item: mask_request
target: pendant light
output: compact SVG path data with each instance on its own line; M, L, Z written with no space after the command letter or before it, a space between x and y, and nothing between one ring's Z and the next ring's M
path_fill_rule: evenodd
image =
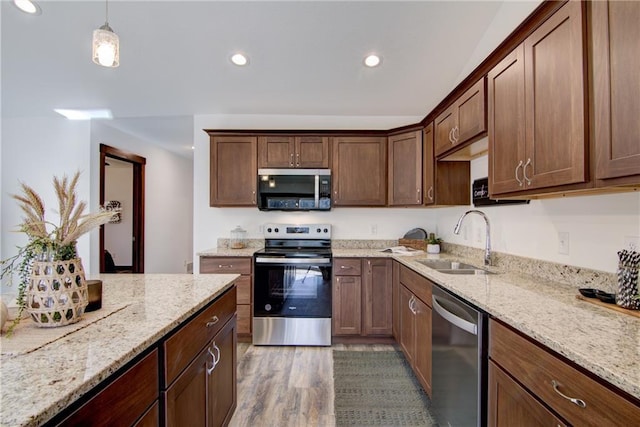
M108 24L108 0L106 0L106 15L105 24L98 29L93 31L93 47L92 52L93 62L99 65L107 67L119 67L119 38Z

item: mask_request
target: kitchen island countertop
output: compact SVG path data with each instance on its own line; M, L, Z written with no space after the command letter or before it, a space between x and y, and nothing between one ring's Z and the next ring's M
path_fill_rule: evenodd
M0 361L0 426L41 425L139 355L180 324L232 286L238 274L193 275L189 274L109 274L96 277L103 281L103 304L116 301L126 303L123 308L112 314L89 323L84 327L57 340L25 354L2 354ZM28 329L23 329L11 337L2 336L2 341L28 339Z

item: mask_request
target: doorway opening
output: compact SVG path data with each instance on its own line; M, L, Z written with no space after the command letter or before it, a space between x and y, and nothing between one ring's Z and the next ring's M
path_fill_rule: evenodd
M126 272L135 273L144 273L144 212L145 190L144 170L146 162L146 158L100 143L100 206L106 206L120 214L111 222L100 227L99 249L100 253L100 273L108 273Z

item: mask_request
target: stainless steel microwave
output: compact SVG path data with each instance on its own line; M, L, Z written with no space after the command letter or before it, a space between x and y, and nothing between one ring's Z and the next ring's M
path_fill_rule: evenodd
M283 210L288 211L327 210L331 210L331 169L259 169L257 186L258 192L257 196L258 208L262 210Z

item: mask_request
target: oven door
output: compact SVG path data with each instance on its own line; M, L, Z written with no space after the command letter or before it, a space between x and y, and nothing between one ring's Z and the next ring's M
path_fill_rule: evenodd
M258 256L255 260L254 277L254 317L289 317L312 318L330 318L332 309L331 290L331 258L296 258L262 257Z

